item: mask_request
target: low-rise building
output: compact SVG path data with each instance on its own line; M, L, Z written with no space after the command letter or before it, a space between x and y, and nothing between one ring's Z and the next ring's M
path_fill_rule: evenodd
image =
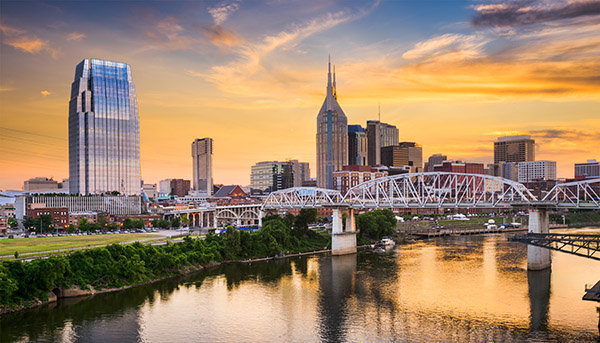
M337 171L332 173L333 183L333 188L344 194L351 188L363 182L378 178L383 177L388 175L387 171L379 171L376 169L369 166L353 165L343 166L342 171Z
M98 213L96 212L71 212L69 215L69 224L76 226L78 226L81 219L86 219L88 223L96 223L98 220Z
M485 174L485 169L483 163L470 162L454 161L443 161L442 163L434 166L434 171L439 172L452 172L457 173L480 174Z
M59 183L51 178L39 177L35 177L37 178L32 178L28 180L24 181L24 185L23 187L24 191L34 193L38 191L50 191L59 189Z
M158 197L158 195L157 184L148 184L144 183L142 186L142 192L150 199L156 200Z
M66 207L71 212L86 212L90 211L107 213L113 215L140 214L142 210L142 200L141 196L122 196L100 195L73 196L65 195L55 195L38 195L34 196L28 195L20 195L16 197L15 207L16 219L21 220L27 215L27 210L31 209L48 208L59 208Z
M38 218L42 215L52 215L52 220L53 226L56 228L67 228L69 225L69 209L66 207L60 207L56 208L50 207L46 207L42 208L35 208L27 210L27 218Z

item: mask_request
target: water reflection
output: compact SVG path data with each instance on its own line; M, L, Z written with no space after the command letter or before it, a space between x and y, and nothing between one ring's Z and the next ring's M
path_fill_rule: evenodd
M318 304L320 321L319 332L322 341L327 342L341 342L345 341L345 332L344 327L347 316L346 307L347 299L354 294L356 277L357 256L353 254L349 255L333 256L327 260L321 262L319 272L319 283L321 291Z
M225 265L198 273L127 290L84 298L67 299L57 304L0 317L0 341L71 342L301 342L366 342L403 341L426 342L501 341L597 341L595 304L581 301L583 285L595 282L600 274L600 263L567 254L553 253L553 270L526 271L526 245L508 242L500 235L482 236L445 238L405 245L383 254L363 251L356 255L336 256L325 255L295 258L256 263Z
M548 318L550 298L551 270L549 267L548 269L537 271L528 271L527 273L531 311L530 320L530 331L546 331L548 328Z

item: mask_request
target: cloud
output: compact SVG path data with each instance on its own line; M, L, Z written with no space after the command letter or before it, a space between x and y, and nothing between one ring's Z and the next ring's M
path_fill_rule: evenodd
M2 32L2 34L6 36L11 37L17 36L25 33L26 31L12 27L7 26L2 24L0 24L0 32Z
M67 40L72 41L77 41L82 39L86 37L86 34L82 33L72 32L73 33L69 33L67 37Z
M236 32L230 29L228 29L218 24L213 24L211 25L205 25L201 26L205 37L213 44L218 47L231 47L239 44L243 41Z
M494 4L475 5L473 7L477 13L472 20L472 24L476 27L497 27L508 26L512 27L530 25L565 19L569 19L584 16L589 16L600 15L600 0L553 1L549 0L538 1L526 0L517 0Z
M52 94L50 91L44 90L40 92L43 97L44 97L48 96Z
M43 51L50 53L53 58L57 58L59 52L51 47L48 41L41 39L34 35L27 34L27 31L20 29L4 25L0 25L0 32L2 33L3 41L1 42L18 50L32 54L38 54Z
M239 1L235 1L230 3L224 2L220 3L218 6L214 7L208 9L209 14L212 16L215 24L219 25L223 24L231 14L235 12L239 9L240 5Z
M283 82L293 82L297 78L303 79L307 77L305 71L298 70L297 65L290 68L281 63L267 63L272 54L290 52L301 42L310 36L329 29L346 22L357 19L365 15L370 8L354 11L346 9L314 18L301 24L292 24L287 29L274 34L264 36L261 40L254 42L245 42L236 47L234 51L237 55L237 59L229 64L214 66L206 73L187 71L191 75L200 77L214 84L220 89L226 92L254 97L263 97L266 92L257 92L258 88L264 90L268 88L276 87ZM372 8L379 4L376 2Z
M414 48L406 52L401 56L405 59L410 60L422 59L420 60L429 60L442 57L446 61L455 61L479 58L483 56L483 52L482 47L489 41L480 35L467 35L452 33L449 33L434 37L422 42L417 43Z

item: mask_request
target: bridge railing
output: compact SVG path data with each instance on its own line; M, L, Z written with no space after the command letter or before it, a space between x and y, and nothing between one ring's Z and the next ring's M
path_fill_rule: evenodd
M282 190L271 192L265 200L261 209L297 208L319 208L328 205L340 203L342 199L342 196L340 192L336 190L326 189L315 187L295 187Z
M542 200L549 201L556 203L557 207L581 208L600 209L600 178L595 178L593 179L589 179L559 184L555 185L545 196Z
M414 173L397 175L379 178L364 182L350 189L341 201L355 207L372 208L494 208L509 206L511 202L523 202L527 203L537 201L536 197L524 186L517 182L487 175L441 172L428 172L424 173Z

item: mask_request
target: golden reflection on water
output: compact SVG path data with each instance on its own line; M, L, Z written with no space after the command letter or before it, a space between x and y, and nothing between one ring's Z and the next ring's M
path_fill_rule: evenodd
M10 315L0 320L0 341L28 340L40 342L215 342L364 342L405 341L409 342L522 341L598 341L596 304L582 301L584 285L596 283L600 278L600 262L559 252L552 252L552 269L533 273L526 270L527 246L509 241L501 235L443 238L399 246L384 255L362 250L358 255L334 256L322 255L248 264L232 264L177 280L169 280L120 292L104 294L72 302L66 301L56 306Z

